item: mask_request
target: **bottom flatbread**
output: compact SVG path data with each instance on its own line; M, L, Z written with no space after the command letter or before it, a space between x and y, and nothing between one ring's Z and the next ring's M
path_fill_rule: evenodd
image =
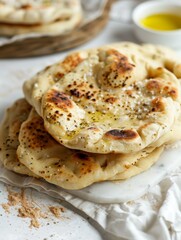
M126 170L122 172L117 174L108 180L124 180L136 175L137 175L147 170L148 169L157 161L164 149L164 146L160 146L162 147L159 147L154 150L149 154L145 157L140 157L140 159L136 159L138 160L134 162L136 163L126 165L128 166Z
M0 158L6 168L21 174L25 174L30 176L41 177L49 182L61 187L68 189L81 189L95 182L110 180L120 180L129 178L146 170L157 161L164 148L163 143L173 143L171 142L181 139L181 123L180 119L175 123L171 131L157 141L157 146L150 147L133 154L95 154L66 148L58 143L48 134L44 128L42 119L26 101L24 98L17 101L7 110L0 128ZM17 157L16 150L18 154Z
M11 107L7 109L6 113L0 127L0 159L3 163L4 167L17 173L23 174L31 176L35 176L36 175L29 170L29 169L19 162L18 157L17 159L16 151L19 144L18 138L21 125L28 117L31 107L26 101L25 99L20 99L14 103Z
M19 161L37 175L49 182L66 189L80 189L92 184L92 183L113 179L117 174L128 172L130 172L130 177L145 170L151 166L159 157L163 150L163 146L158 148L153 147L145 149L137 153L131 154L97 154L84 152L82 151L69 149L61 145L50 136L44 128L43 123L43 119L33 110L32 110L27 120L22 124L19 136L20 144L17 151ZM145 162L150 161L144 165L138 172L129 167L136 164L140 161ZM120 178L116 177L115 179L123 179L123 174ZM129 177L128 173L125 178Z

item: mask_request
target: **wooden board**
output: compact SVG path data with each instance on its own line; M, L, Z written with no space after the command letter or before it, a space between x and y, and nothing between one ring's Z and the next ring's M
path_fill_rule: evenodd
M106 4L102 15L90 22L66 34L62 34L57 36L51 36L31 38L27 38L22 40L17 40L14 42L1 46L0 47L0 58L13 58L30 57L50 54L55 53L69 49L80 45L90 40L96 36L105 26L108 20L109 16L109 11L114 0L108 0Z

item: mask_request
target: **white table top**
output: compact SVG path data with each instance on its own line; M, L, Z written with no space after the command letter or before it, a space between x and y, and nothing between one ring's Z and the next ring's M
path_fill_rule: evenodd
M79 212L64 203L60 203L59 201L37 192L34 190L27 190L27 196L31 195L31 198L42 208L46 211L46 208L51 205L61 206L61 204L65 207L65 211L60 219L55 218L53 215L49 214L48 219L41 220L41 227L37 229L35 228L29 228L29 219L16 217L18 213L16 207L12 207L11 213L7 214L1 206L1 204L7 202L7 192L4 184L0 183L0 240L8 239L9 240L38 240L36 239L45 240L85 240L99 240L103 239L100 232L91 224L85 216L80 216ZM33 58L0 60L0 67L1 71L0 76L0 95L4 95L8 92L11 92L13 100L19 98L19 96L23 96L21 88L22 83L25 79L25 72L31 77L36 72L41 69L46 65L51 64L64 56L68 51L63 53L59 53L47 56ZM110 20L105 29L94 39L78 48L89 48L113 42L126 41L132 41L136 42L132 32L132 25L124 24ZM8 81L15 81L17 88L10 89L7 84ZM4 99L5 104L4 105L5 107L9 105L8 99ZM2 117L3 111L5 109L0 109L0 117Z

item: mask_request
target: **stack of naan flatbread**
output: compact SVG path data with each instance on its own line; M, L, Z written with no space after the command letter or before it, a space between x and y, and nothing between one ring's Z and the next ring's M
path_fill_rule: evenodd
M126 42L93 49L75 52L69 55L63 60L51 66L47 67L30 80L25 82L23 88L25 99L17 100L6 112L0 130L0 157L5 167L18 173L45 179L49 182L66 189L81 189L95 182L126 179L144 171L157 161L165 146L181 139L181 64L172 51L165 48L151 45L145 45L141 46Z
M81 23L82 17L82 13L80 0L17 0L0 0L0 35L10 36L15 35L29 33L59 34L64 33L73 29Z

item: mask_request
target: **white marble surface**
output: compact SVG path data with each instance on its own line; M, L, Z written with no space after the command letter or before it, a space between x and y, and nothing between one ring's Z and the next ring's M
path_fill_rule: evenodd
M30 227L30 219L18 217L18 206L11 207L10 213L6 213L2 207L1 204L7 203L7 192L6 185L0 183L0 236L0 240L59 240L94 240L102 240L100 233L88 222L87 218L82 217L73 210L70 210L70 207L67 208L60 200L55 199L31 189L27 189L25 192L27 199L31 199L34 203L34 205L39 207L43 213L48 213L48 219L39 219L40 227L38 228ZM55 206L64 207L65 211L66 212L62 213L60 218L56 218L48 209L49 206ZM20 190L17 188L10 189L17 192Z
M150 188L154 186L167 176L173 171L181 166L181 141L178 148L168 149L165 150L157 162L151 168L144 172L125 181L109 182L97 183L83 189L74 191L67 191L76 196L86 200L92 201L96 203L117 203L124 202L133 201L141 197L148 192Z

